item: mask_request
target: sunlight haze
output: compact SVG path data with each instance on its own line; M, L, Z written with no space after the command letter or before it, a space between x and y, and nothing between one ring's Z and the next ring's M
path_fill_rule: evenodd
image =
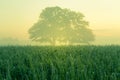
M62 8L67 8L72 10L75 11L83 13L85 16L85 21L86 19L89 23L89 28L91 28L96 38L95 42L98 43L115 44L113 43L117 44L120 43L120 0L0 0L0 38L7 38L9 37L16 38L20 40L28 40L29 38L28 30L32 27L34 23L36 23L42 10L47 7L56 6L58 6Z

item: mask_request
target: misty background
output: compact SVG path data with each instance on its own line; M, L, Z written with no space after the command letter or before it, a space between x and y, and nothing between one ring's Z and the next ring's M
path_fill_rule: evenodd
M77 1L71 0L72 1L66 0L26 0L1 0L0 3L0 45L21 45L36 44L38 44L30 41L29 38L28 30L32 27L34 23L36 23L43 8L50 6L59 6L63 8L66 8L83 13L84 14L87 21L89 21L89 28L91 28L92 29L95 36L95 41L90 44L94 44L104 45L109 44L120 44L120 14L120 0L81 0Z

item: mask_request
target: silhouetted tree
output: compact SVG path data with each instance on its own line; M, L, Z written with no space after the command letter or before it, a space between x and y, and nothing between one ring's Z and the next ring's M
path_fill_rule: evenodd
M89 42L94 40L94 36L91 30L91 29L88 28L88 22L83 19L84 17L84 15L82 13L69 10L70 9L63 9L59 7L48 7L44 9L40 15L39 18L38 22L33 25L32 28L29 29L30 39L35 40L33 41L45 42L49 42L53 44L54 44L58 41L59 42L78 43L89 43Z

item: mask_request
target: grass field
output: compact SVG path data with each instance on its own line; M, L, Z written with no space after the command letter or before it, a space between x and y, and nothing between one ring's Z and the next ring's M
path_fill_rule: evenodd
M59 47L46 46L42 47L38 46L9 46L5 47L0 47L0 80L120 80L120 46L57 46Z

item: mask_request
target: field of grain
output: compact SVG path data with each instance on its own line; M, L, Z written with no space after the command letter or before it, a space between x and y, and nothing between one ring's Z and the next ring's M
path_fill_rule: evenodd
M120 46L116 46L110 45L112 46L57 46L59 47L51 46L14 46L0 47L0 80L120 80Z

